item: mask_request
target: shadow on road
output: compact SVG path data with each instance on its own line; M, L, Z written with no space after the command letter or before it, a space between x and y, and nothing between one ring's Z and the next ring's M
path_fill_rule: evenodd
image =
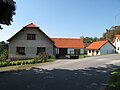
M105 86L109 76L110 76L110 72L114 69L112 68L118 68L118 66L112 65L107 65L107 68L99 67L96 68L92 67L84 69L75 70L59 69L48 70L44 69L37 68L33 68L30 70L26 70L14 72L15 71L10 72L0 73L0 90L98 90L102 89L101 86Z

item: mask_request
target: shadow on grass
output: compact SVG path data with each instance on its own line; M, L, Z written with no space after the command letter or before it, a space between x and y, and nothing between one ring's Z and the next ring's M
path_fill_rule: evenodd
M100 87L102 86L106 86L106 81L107 81L110 74L113 69L114 68L118 68L118 66L112 65L107 65L107 68L99 67L96 68L92 67L84 69L73 70L63 69L54 69L50 70L37 68L33 68L29 70L16 71L0 73L0 86L1 90L102 90L104 89Z

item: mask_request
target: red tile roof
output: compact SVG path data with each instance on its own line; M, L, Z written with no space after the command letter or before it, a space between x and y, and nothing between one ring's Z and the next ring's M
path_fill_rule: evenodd
M120 35L115 35L114 39L113 39L112 43L114 43L116 38L118 38L120 42Z
M99 41L91 43L87 48L86 46L86 49L91 50L98 50L109 41L107 40L103 41Z
M26 27L38 27L33 23L31 23L25 26Z
M119 39L120 42L120 35L115 35L115 37Z
M70 38L50 38L55 42L55 46L58 48L77 48L75 49L80 48L84 48L84 44L82 39L78 38L80 39Z

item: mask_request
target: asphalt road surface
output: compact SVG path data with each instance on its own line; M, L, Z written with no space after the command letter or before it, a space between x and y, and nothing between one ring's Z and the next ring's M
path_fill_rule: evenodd
M120 54L115 54L111 55L107 55L91 57L86 58L82 59L78 59L74 60L75 59L68 60L62 59L46 65L41 66L38 68L34 68L30 70L26 70L15 72L10 72L0 73L0 90L104 90L105 86L107 85L107 81L109 78L111 74L111 70L112 71L120 66Z

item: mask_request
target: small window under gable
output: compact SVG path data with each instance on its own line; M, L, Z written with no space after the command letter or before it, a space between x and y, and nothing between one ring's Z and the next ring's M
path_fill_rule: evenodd
M27 34L27 40L36 40L36 34Z

